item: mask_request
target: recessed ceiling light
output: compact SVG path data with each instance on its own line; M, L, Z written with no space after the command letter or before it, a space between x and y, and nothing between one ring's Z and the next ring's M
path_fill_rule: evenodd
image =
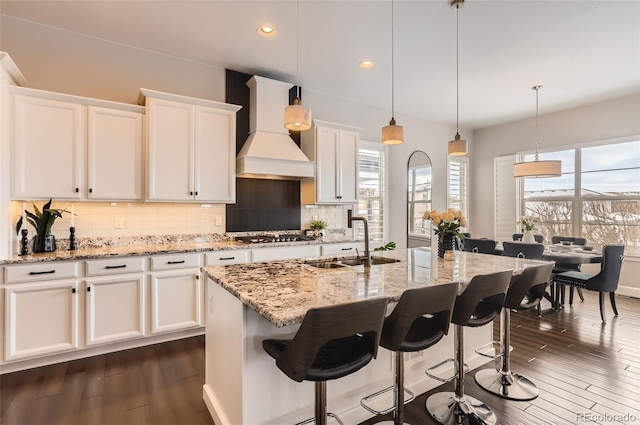
M374 62L370 60L363 60L359 62L359 66L362 68L370 68L374 66Z
M276 30L273 26L269 25L263 25L259 27L258 26L257 31L260 35L268 37L275 35Z

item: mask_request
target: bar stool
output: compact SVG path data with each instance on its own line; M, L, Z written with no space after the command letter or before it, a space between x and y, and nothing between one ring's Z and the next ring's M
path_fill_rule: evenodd
M326 425L328 415L343 425L342 421L333 413L326 413L326 381L341 378L359 370L376 357L388 301L387 297L367 300L333 306L315 308L308 310L299 329L293 339L268 339L263 341L263 349L276 360L276 365L283 373L296 382L315 381L315 417L299 424L313 423L320 425Z
M497 422L495 415L487 405L479 400L464 394L464 382L465 376L463 331L465 326L474 327L479 327L491 322L501 311L512 273L512 269L500 272L475 276L471 281L463 293L457 296L451 322L455 324L454 335L454 351L455 387L455 392L442 392L431 395L426 402L426 407L431 416L439 422L446 425L463 424L486 424L493 425ZM426 371L429 376L439 379L430 372L444 363L443 362Z
M508 290L501 315L500 323L501 327L502 365L500 370L486 369L478 371L475 375L475 379L479 386L488 391L503 398L515 400L531 400L537 397L539 392L535 384L525 377L512 372L510 368L510 310L524 311L535 308L540 302L543 297L553 269L554 264L550 263L538 266L527 267L520 276L515 277Z
M394 385L363 398L360 403L365 409L374 414L383 415L394 410L394 421L381 422L377 424L391 424L400 425L404 423L404 405L414 398L413 394L404 388L404 352L416 352L433 346L447 334L459 285L454 283L428 286L406 290L391 314L384 321L380 344L383 347L394 352L395 358L395 381ZM366 404L371 401L392 390L394 391L394 406L384 410L376 410ZM404 395L405 390L411 396L406 401Z

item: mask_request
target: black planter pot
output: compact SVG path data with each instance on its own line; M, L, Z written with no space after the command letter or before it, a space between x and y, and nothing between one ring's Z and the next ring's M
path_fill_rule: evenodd
M33 239L33 252L35 253L48 252L52 252L56 250L56 246L55 239L54 235L47 235L43 237L36 235Z
M439 235L438 242L438 257L443 258L445 251L450 250L454 250L455 246L455 239L454 235L450 234L446 234L442 235Z

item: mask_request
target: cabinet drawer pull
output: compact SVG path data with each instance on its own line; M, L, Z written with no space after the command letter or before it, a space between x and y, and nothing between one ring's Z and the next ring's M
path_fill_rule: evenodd
M89 193L92 193L92 188L89 188Z
M79 192L79 188L77 186L75 189L76 194L77 193Z
M91 291L91 287L89 285L87 288L87 292L90 292Z
M340 250L345 251L349 251L354 249L351 247L349 248L343 248Z
M185 263L185 260L182 260L178 261L168 261L167 264L181 264Z
M45 271L35 272L33 271L28 274L32 275L36 275L51 274L55 273L55 270L48 270L50 271Z
M234 257L219 257L220 262L221 261L228 260L233 260L236 258Z
M105 269L116 269L125 268L128 266L125 264L121 265L113 266L105 266Z
M74 293L76 293L76 288L72 288L72 293L76 294Z

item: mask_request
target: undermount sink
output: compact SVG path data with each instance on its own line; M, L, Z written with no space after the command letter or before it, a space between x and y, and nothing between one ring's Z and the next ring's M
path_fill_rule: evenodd
M364 265L364 260L356 258L348 259L332 261L317 261L304 263L310 266L320 268L327 268L327 269L344 267L347 266L357 266ZM399 262L400 260L388 258L380 257L371 257L371 265L377 265L393 263Z

